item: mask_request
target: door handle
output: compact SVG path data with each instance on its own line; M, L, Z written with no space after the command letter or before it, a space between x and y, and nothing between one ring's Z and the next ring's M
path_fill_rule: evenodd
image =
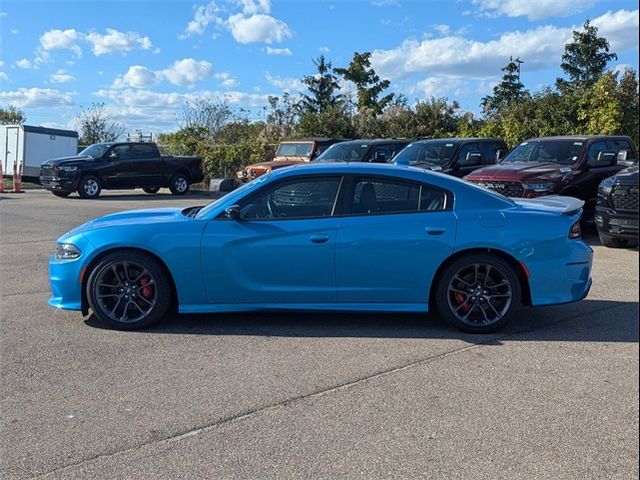
M310 239L312 243L316 243L318 244L327 242L329 240L329 236L324 234L319 234L315 235L311 235Z
M426 227L425 230L428 235L440 235L444 234L446 230L444 228L438 227Z

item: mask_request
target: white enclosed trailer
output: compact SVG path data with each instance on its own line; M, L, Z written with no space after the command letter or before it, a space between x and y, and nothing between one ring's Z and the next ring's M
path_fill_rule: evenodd
M23 164L23 177L35 178L39 177L40 166L44 161L54 158L77 155L78 133L75 131L25 125L0 125L0 162L2 162L4 176L12 176L16 160L18 165Z

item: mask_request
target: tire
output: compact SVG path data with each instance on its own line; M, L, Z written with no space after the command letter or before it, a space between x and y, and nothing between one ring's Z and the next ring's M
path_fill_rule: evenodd
M614 248L623 248L628 244L628 240L615 237L604 233L599 231L598 233L600 241L605 247Z
M87 175L83 177L79 182L77 191L81 198L86 199L93 199L97 198L100 194L101 190L101 183L99 178L93 175Z
M144 187L143 190L145 193L150 194L156 194L159 190L161 188L157 187Z
M186 195L189 191L189 180L187 176L181 173L175 173L171 178L169 182L169 189L173 195Z
M161 320L167 312L170 304L171 294L170 284L165 271L159 263L149 255L135 251L118 251L105 256L92 268L86 286L86 297L95 316L106 326L120 330L134 330L150 326Z
M73 192L67 191L69 192L61 191L52 191L52 194L58 197L62 198L66 198Z
M501 258L490 254L473 254L459 258L446 267L439 276L435 288L435 301L438 312L448 322L461 330L472 333L489 333L505 325L512 317L521 304L522 287L518 276L510 264Z

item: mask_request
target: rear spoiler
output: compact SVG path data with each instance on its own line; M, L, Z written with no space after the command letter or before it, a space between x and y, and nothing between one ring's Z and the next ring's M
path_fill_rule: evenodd
M555 195L551 195L530 199L512 199L518 204L525 207L539 208L543 210L547 210L563 214L569 216L579 212L583 207L585 203L584 201L574 197Z

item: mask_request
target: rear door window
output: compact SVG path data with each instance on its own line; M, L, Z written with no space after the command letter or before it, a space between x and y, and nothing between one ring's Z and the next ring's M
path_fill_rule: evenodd
M134 159L138 160L139 159L150 159L157 158L157 155L153 146L151 145L132 145Z
M481 142L480 144L482 156L482 164L493 164L497 162L499 153L502 157L506 153L504 147L500 143L496 142Z
M614 139L610 140L607 140L607 149L613 151L617 151L617 157L618 161L632 160L636 159L637 155L635 155L631 145L629 141L622 139Z

